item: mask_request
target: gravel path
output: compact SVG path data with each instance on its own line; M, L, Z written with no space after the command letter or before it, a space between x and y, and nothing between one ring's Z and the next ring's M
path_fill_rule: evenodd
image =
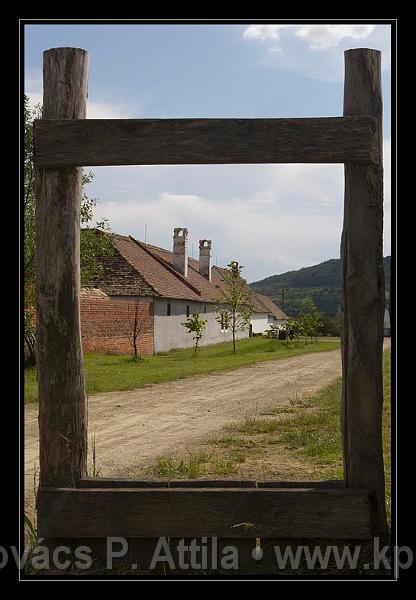
M101 476L129 476L161 455L185 450L205 437L219 431L224 425L240 420L256 411L260 414L270 408L288 405L293 397L312 393L325 386L341 374L340 351L314 353L273 361L268 361L226 372L204 375L130 391L102 393L89 397L89 447L95 434L97 463ZM25 490L27 510L33 509L34 487L34 474L38 468L38 404L30 404L25 407Z

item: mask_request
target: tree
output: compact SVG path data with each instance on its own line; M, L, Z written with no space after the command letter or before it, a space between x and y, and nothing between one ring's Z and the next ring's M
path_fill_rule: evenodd
M148 332L148 320L143 317L143 311L140 309L143 305L143 298L139 296L136 296L133 302L128 304L129 340L133 349L133 356L134 360L138 360L140 358L138 349L139 341L142 335Z
M330 315L322 315L322 326L319 327L319 332L321 335L339 337L340 335L340 328L339 317L338 315L334 317Z
M231 261L224 270L222 268L222 278L224 285L221 290L221 294L216 300L215 310L219 315L216 320L221 323L222 328L226 329L231 328L233 345L233 352L236 353L236 333L245 329L248 327L253 310L253 294L242 275L243 266L240 266L237 261Z
M318 312L316 307L312 301L308 299L307 306L307 312L303 313L300 318L301 326L303 330L304 335L308 336L312 339L313 337L317 335L319 328L322 326L323 322L321 314Z
M303 333L302 322L298 319L292 318L288 318L283 325L283 328L286 334L286 342L289 347L289 341L294 338L297 340Z
M187 321L181 324L188 330L188 333L193 334L192 338L194 341L194 349L193 356L196 357L198 352L199 343L202 338L206 328L207 324L207 320L201 318L198 312L195 312L192 316L188 317Z
M24 200L23 204L24 212L24 326L25 358L26 366L33 366L35 362L35 342L36 326L35 309L36 271L35 267L36 245L36 202L34 185L33 119L42 118L42 109L40 105L31 110L29 103L29 98L25 95L24 100ZM80 237L81 280L83 285L86 285L99 275L102 269L99 257L111 256L113 252L113 244L109 235L97 235L96 229L109 230L108 223L106 219L96 223L93 228L89 226L93 218L93 214L97 199L88 197L84 188L93 179L93 173L83 173L82 181L83 185L83 194L81 204L81 223L82 227Z
M302 324L300 320L292 317L292 318L288 319L286 323L287 329L288 327L289 336L292 340L292 338L298 339L303 333L303 329Z
M35 241L36 233L35 210L34 179L33 152L33 140L32 123L34 118L40 118L42 109L38 106L31 112L28 99L25 95L24 102L24 199L23 203L24 213L24 274L25 278L24 291L24 328L25 362L26 366L34 366L36 361L35 354L35 336L36 332L35 309Z

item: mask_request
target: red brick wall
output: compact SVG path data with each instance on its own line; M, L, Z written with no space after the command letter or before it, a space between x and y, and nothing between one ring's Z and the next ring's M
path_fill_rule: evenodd
M90 297L92 298L81 298L80 304L81 320L81 327L83 350L87 352L127 354L133 354L133 348L131 344L132 320L134 315L135 305L134 300L122 299L115 300L110 298ZM138 339L138 350L141 355L153 355L153 305L148 299L142 299L138 307L139 320L144 325Z

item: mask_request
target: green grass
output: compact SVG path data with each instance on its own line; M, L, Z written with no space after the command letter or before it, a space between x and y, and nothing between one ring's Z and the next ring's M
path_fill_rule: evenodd
M294 416L282 421L274 421L274 435L270 438L269 443L283 444L287 448L294 451L318 468L316 474L317 478L343 479L342 446L340 424L341 378L334 383L328 386L312 397L308 398L308 405L312 408L306 412L300 411ZM390 394L391 380L390 357L390 351L385 351L383 355L383 374L384 394L383 417L383 443L386 483L386 500L388 515L390 515L391 466L391 426L390 413L391 409ZM261 434L262 424L261 420L257 432ZM255 434L255 424L251 426ZM247 424L243 423L242 428Z
M204 464L209 461L210 457L206 452L199 452L198 453L189 455L188 459L177 460L166 456L158 457L153 465L148 469L148 473L153 476L160 478L175 479L179 478L190 479L195 479L203 475L204 471Z
M224 371L265 361L285 358L305 353L329 351L339 348L339 342L319 339L317 343L310 343L306 345L291 343L288 348L285 342L258 337L238 341L236 355L232 351L231 342L201 348L198 358L192 358L193 348L162 353L135 361L130 357L117 355L88 353L84 354L86 390L88 394L103 392L130 390L152 384L162 383L185 378L193 375ZM25 402L37 402L37 392L36 369L26 369L25 374Z
M226 430L232 432L236 432L249 435L258 434L265 434L274 432L279 429L279 421L253 418L254 419L248 419L240 423L237 423L226 426Z
M213 472L217 475L223 475L221 476L230 475L234 475L239 473L238 464L237 466L237 461L233 461L232 459L220 458L215 463L213 467Z

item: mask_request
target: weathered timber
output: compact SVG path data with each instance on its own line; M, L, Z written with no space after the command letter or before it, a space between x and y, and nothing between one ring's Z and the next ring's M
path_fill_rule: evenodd
M247 488L256 487L256 480L174 480L169 482L169 488Z
M135 553L144 545L148 556L156 537L218 537L223 540L243 539L247 552L256 538L266 539L368 539L386 532L383 459L381 437L382 395L382 345L384 302L384 276L382 258L383 192L380 61L380 52L366 49L347 50L343 117L310 119L184 119L121 121L85 120L87 92L87 52L64 47L44 52L44 119L34 123L37 209L37 275L39 414L40 436L40 486L38 496L38 535L50 540L84 538L101 542L108 535L136 539ZM342 242L342 357L343 373L342 418L345 482L301 482L235 481L164 482L84 479L87 447L86 414L79 321L79 221L81 190L81 166L132 164L277 163L345 163L345 209Z
M141 480L125 478L112 478L90 477L85 477L77 482L77 487L82 488L93 488L97 489L106 488L113 488L111 489L120 488L168 488L169 486L167 481L159 480Z
M375 120L371 117L362 115L357 117L306 118L292 119L175 119L52 121L39 120L34 123L35 162L40 166L86 166L115 165L263 163L341 163L352 160L359 163L379 162Z
M195 479L189 480L149 480L129 478L116 478L86 477L77 482L77 487L86 488L153 488L159 487L164 488L202 488L248 488L252 487L273 488L345 488L345 481L341 480L294 481L287 481L269 480L265 481L249 480L220 479L210 480L203 479L199 480Z
M305 481L288 481L268 480L266 481L257 481L257 487L262 488L316 488L331 489L329 488L341 489L346 487L345 480L327 480Z
M66 489L40 488L38 494L39 536L48 538L72 536L75 531L78 536L88 538L112 536L137 537L198 537L247 538L264 537L368 539L372 536L369 494L366 490L350 489L293 489L225 488L121 489Z
M256 481L254 480L163 480L148 480L129 478L92 478L84 477L77 483L77 487L86 488L154 488L158 487L165 488L171 488L178 487L182 488L191 487L214 487L218 488L235 487L256 487Z
M72 485L85 474L87 445L86 412L79 311L80 271L80 212L82 171L76 167L63 167L51 169L36 168L36 200L37 235L36 242L37 279L37 356L39 399L40 462L40 485L58 486ZM43 112L45 119L84 119L86 114L88 61L86 51L73 48L56 48L44 52L43 75L44 86Z
M342 266L342 287L341 330L343 386L342 391L342 424L344 453L345 479L348 487L375 489L378 507L378 533L383 533L386 527L385 504L385 489L382 440L382 411L383 399L382 376L383 325L384 311L383 228L382 106L381 87L381 52L364 48L345 51L344 115L349 116L362 114L371 115L376 118L379 162L363 166L353 159L345 165L345 188L344 221L341 246Z

